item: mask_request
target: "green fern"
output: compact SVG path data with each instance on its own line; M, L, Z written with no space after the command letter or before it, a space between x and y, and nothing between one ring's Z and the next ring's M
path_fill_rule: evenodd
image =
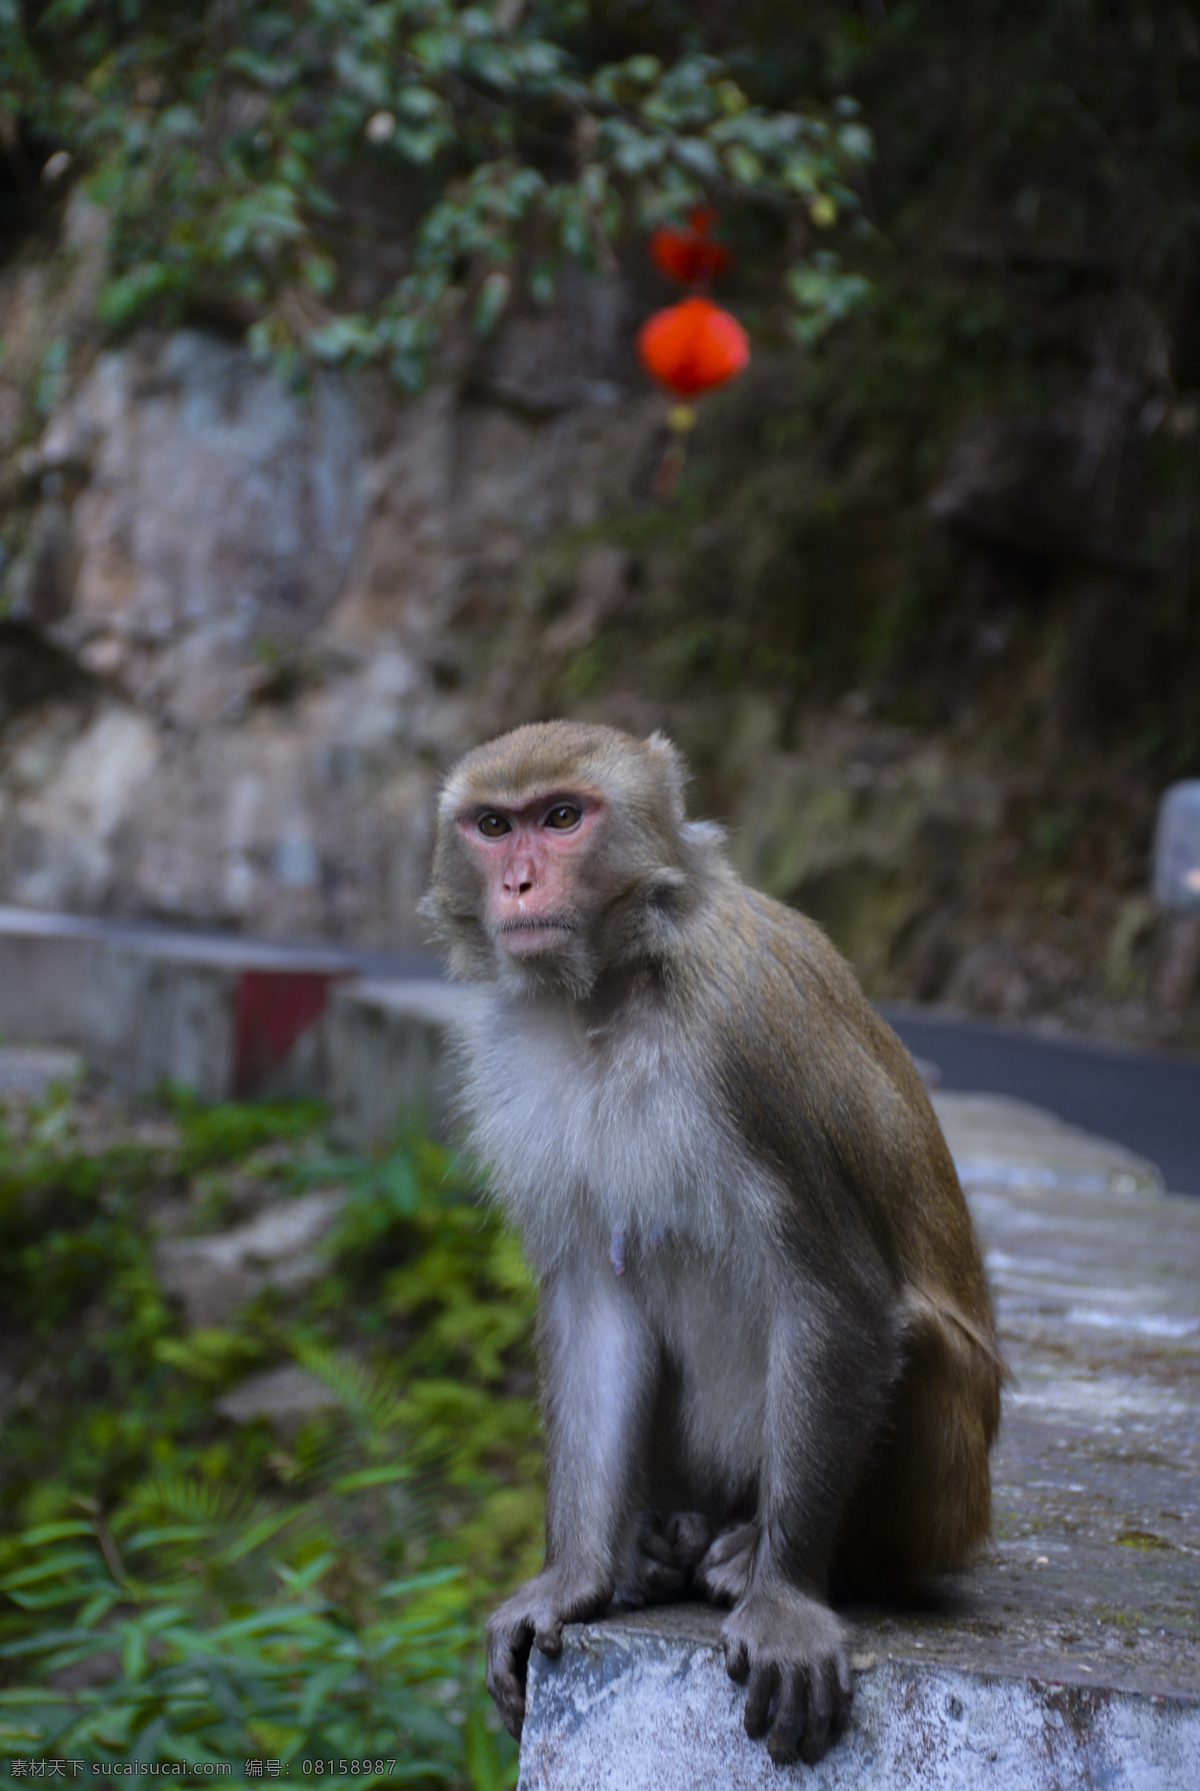
M337 1399L343 1410L363 1435L377 1443L382 1440L380 1433L394 1431L400 1412L400 1391L383 1370L369 1368L360 1360L314 1339L299 1339L294 1346L294 1355L298 1364L322 1383Z
M7 1485L0 1497L0 1756L162 1761L277 1757L291 1762L381 1749L390 1783L499 1789L515 1779L515 1753L486 1700L477 1658L481 1612L493 1597L493 1579L531 1566L541 1525L540 1465L530 1363L532 1288L512 1241L475 1199L469 1165L414 1131L376 1158L329 1154L312 1108L206 1109L174 1099L178 1142L86 1152L70 1094L0 1141L0 1267L8 1276L22 1341L19 1374L42 1387L36 1409L9 1424ZM154 1277L152 1217L163 1186L184 1192L201 1224L223 1222L207 1194L216 1168L273 1200L318 1181L347 1191L338 1226L327 1236L325 1270L305 1296L270 1292L218 1328L188 1331ZM290 1360L316 1378L336 1403L281 1431L263 1419L236 1427L217 1414L217 1401L245 1375Z

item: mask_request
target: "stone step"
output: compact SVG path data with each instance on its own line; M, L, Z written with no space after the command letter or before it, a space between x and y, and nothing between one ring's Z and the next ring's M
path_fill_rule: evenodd
M21 1102L42 1101L57 1087L69 1088L82 1077L84 1066L80 1053L59 1047L0 1046L0 1103L13 1097Z

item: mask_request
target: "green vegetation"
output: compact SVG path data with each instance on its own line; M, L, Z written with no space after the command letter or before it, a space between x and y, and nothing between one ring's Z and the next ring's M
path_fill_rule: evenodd
M992 761L1057 775L1106 762L1107 773L1162 782L1200 768L1200 617L1192 546L1200 487L1200 213L1200 32L1191 11L1157 12L1136 0L1083 0L1070 7L906 4L810 8L791 22L776 79L794 92L853 92L877 144L862 187L862 223L844 258L871 282L872 304L802 357L774 325L765 273L780 277L767 242L759 259L754 361L743 382L706 404L674 511L652 543L635 517L603 524L634 556L631 601L607 644L609 688L634 685L643 701L708 700L709 714L751 680L776 706L776 744L793 747L806 717L852 692L866 712L910 729L946 731ZM578 667L551 667L547 704L596 695L594 652ZM782 9L765 3L738 13L745 56Z
M185 0L0 0L0 79L10 140L22 139L30 175L48 167L51 184L78 166L111 218L113 274L98 303L103 324L117 331L142 318L204 313L251 328L254 342L280 357L383 362L404 386L420 386L433 344L457 315L486 336L518 290L548 304L563 259L612 273L622 239L707 199L764 221L787 250L796 329L808 341L863 299L862 277L844 272L828 243L808 261L800 254L812 230L825 237L857 205L852 183L872 148L854 101L773 101L766 57L728 56L701 14L668 3L619 11L583 0L500 0L488 7L451 0L313 0L198 7Z
M311 1104L202 1107L181 1094L168 1112L97 1132L89 1105L62 1092L0 1135L0 1257L9 1291L0 1346L8 1390L0 1506L0 1755L108 1761L224 1761L279 1760L311 1775L317 1760L382 1761L355 1776L426 1787L502 1787L515 1777L515 1749L495 1728L481 1683L480 1617L498 1586L537 1560L541 1517L540 1454L531 1391L531 1288L514 1241L477 1201L468 1165L415 1131L377 1159L334 1154L322 1142L323 1111ZM266 1289L219 1327L188 1329L154 1273L156 1237L203 1234L268 1200L277 1204L319 1187L344 1193L318 1276L303 1294ZM233 1422L217 1404L250 1373L295 1364L325 1396L302 1422Z
M658 220L712 201L738 255L723 290L753 332L756 359L740 387L705 406L673 518L674 538L644 555L640 600L603 645L577 645L578 664L551 667L545 702L586 706L631 681L653 702L769 685L786 748L806 711L852 691L902 727L955 730L1001 757L1054 766L1101 749L1159 782L1200 766L1200 609L1192 587L1198 482L1200 31L1186 6L1160 16L1140 0L1082 0L1070 6L965 4L687 6L668 0L614 7L587 0L387 0L188 6L181 0L0 0L0 231L9 242L59 221L67 191L88 192L104 209L110 254L97 308L103 331L188 319L243 333L298 378L319 361L380 365L413 388L447 332L465 384L476 344L512 307L550 303L564 262L620 274L640 309L662 296L636 239ZM926 501L962 462L960 428L974 417L1066 427L1069 440L1041 525L1037 455L1015 474L992 437L986 527L953 502L931 523ZM94 348L77 321L45 342L38 367L17 369L24 443ZM637 532L638 514L610 520L619 537Z

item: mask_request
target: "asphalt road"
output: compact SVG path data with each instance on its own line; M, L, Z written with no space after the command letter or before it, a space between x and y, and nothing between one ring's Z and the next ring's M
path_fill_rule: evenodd
M1122 1144L1158 1165L1169 1190L1200 1196L1200 1060L1123 1050L1096 1043L1048 1038L1021 1028L937 1014L927 1009L883 1003L879 1009L914 1055L936 1066L945 1089L1003 1094L1029 1101L1090 1132Z

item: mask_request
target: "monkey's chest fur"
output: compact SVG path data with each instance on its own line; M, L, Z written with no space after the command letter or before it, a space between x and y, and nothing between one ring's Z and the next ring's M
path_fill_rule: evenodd
M465 1040L464 1094L472 1143L492 1171L494 1189L519 1231L534 1267L544 1274L566 1257L609 1256L614 1235L625 1238L629 1269L671 1249L720 1256L753 1246L756 1217L770 1211L761 1171L723 1122L684 1037L652 1009L585 1031L558 1002L513 1002L499 997L483 1010Z
M491 1169L494 1190L519 1233L538 1276L580 1315L599 1320L601 1338L635 1324L654 1336L684 1463L702 1480L735 1500L751 1490L759 1462L764 1416L772 1262L766 1220L779 1196L766 1185L766 1174L729 1132L683 1038L651 1010L586 1032L556 1003L513 1003L499 998L482 1013L465 1045L465 1095L473 1145ZM747 1400L747 1388L762 1389L762 1398Z

